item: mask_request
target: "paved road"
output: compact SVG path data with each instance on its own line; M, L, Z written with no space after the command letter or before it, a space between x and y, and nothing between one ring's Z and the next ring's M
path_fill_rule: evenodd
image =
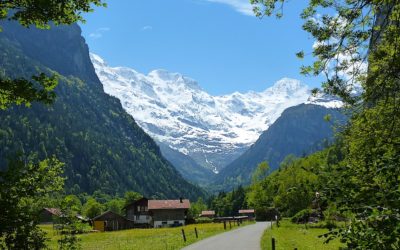
M246 250L259 250L261 249L260 245L261 237L265 229L269 227L270 223L264 222L256 222L258 223L246 226L224 233L208 238L183 248L183 250Z

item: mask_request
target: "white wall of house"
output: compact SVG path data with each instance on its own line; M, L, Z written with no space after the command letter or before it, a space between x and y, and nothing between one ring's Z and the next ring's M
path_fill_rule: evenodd
M183 220L168 220L166 221L154 221L154 228L164 227L168 227L173 225L176 224L180 224L185 225L185 221Z
M140 224L146 224L144 223L150 224L152 217L149 215L135 215L134 218L134 222Z

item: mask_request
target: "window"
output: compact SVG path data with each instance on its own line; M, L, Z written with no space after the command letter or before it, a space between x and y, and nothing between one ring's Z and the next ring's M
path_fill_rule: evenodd
M163 225L167 225L167 221L163 221L162 224Z

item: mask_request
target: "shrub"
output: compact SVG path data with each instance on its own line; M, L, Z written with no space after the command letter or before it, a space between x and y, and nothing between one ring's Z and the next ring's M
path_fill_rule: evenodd
M312 217L317 217L317 213L314 210L310 209L303 209L294 215L291 219L292 222L295 223L305 223L309 222L311 216Z
M276 208L272 207L266 207L262 208L257 208L255 211L256 221L274 221L276 216L280 217L279 211Z

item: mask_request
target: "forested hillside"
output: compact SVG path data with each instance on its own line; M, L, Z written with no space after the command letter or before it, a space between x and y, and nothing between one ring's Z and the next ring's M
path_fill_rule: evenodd
M345 116L337 109L329 109L322 106L309 104L302 104L297 106L286 109L278 120L266 131L259 137L255 144L241 156L221 171L216 178L216 183L220 189L228 190L233 187L243 184L249 184L251 175L260 162L267 161L272 171L277 169L282 160L288 155L303 156L321 149L332 139L334 134L333 126L335 123L342 124L345 120ZM324 121L324 117L328 115L331 117L330 121Z
M118 100L105 94L90 61L88 48L80 34L81 30L77 25L54 27L50 30L39 30L32 27L27 30L16 23L2 22L3 32L0 32L0 76L13 78L26 77L42 72L61 74L59 84L56 89L57 98L54 104L48 106L34 103L30 109L19 105L0 112L0 167L5 168L7 158L19 152L28 155L36 155L40 160L54 155L65 164L66 190L75 193L85 192L92 193L97 190L110 194L121 194L127 190L133 190L147 196L166 198L188 197L193 198L203 194L199 188L186 182L167 160L161 156L159 148L151 138L138 127L132 117L123 110Z

